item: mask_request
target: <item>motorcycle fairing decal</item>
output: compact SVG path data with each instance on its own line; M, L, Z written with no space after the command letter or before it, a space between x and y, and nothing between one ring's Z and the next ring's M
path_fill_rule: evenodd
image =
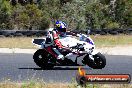
M84 41L92 45L94 45L94 43L90 37L89 37Z
M86 52L84 53L80 51L76 52L72 52L73 54L78 56L79 57L80 57L86 54Z
M89 44L94 45L90 40Z

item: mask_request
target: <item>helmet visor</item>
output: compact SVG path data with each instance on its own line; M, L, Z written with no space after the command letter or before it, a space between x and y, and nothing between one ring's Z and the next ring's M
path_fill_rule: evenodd
M66 28L58 28L58 32L66 32Z

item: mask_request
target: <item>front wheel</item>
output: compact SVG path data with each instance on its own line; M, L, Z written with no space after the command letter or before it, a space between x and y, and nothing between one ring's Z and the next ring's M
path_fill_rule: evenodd
M50 69L54 67L53 61L54 62L53 60L56 60L50 55L52 54L49 54L46 50L42 49L40 49L36 51L33 56L34 61L36 64L37 65L43 69Z
M96 53L98 54L93 55L94 61L91 59L90 58L88 55L85 57L85 63L90 67L94 69L100 69L104 68L106 64L106 60L105 56L100 53Z

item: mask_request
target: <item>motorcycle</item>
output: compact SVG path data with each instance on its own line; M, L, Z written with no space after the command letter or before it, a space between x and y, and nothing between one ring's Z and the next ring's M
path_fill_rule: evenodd
M35 44L41 48L39 49L34 53L33 57L34 61L36 64L37 65L43 69L51 69L55 66L84 66L88 65L90 67L94 69L101 69L105 67L106 63L106 59L104 55L103 55L99 52L95 50L95 45L93 41L90 37L91 36L88 36L84 34L77 34L77 37L79 37L79 40L75 38L73 38L69 36L65 37L60 39L60 41L64 47L65 46L67 47L71 50L62 50L61 52L64 56L65 58L62 64L58 63L56 58L51 54L48 51L45 47L46 43L46 39L33 39L32 43Z

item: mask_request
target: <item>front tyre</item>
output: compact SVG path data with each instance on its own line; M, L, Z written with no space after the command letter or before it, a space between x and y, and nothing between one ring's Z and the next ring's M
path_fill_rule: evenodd
M37 65L43 69L52 69L54 67L53 60L54 59L55 60L47 51L43 49L40 49L36 51L33 56L34 61L36 64ZM49 64L49 62L50 62L50 63Z
M86 64L90 67L94 69L100 69L104 68L106 64L106 60L105 56L100 53L96 53L98 54L93 55L94 61L91 59L89 58L91 57L85 58ZM87 56L88 56L88 55L87 54Z

